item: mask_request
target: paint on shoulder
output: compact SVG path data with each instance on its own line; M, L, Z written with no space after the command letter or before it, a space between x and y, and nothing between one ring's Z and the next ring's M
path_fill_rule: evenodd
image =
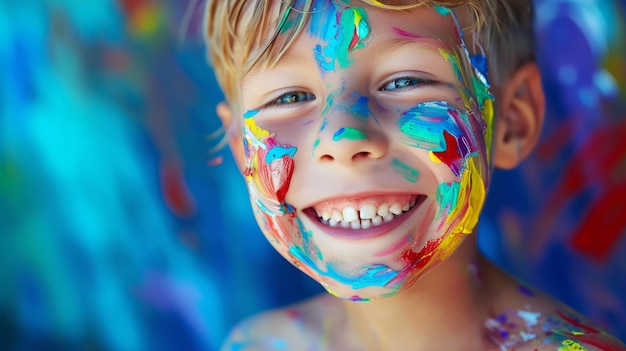
M485 321L485 328L492 342L499 346L501 350L538 350L579 351L605 350L626 351L626 346L618 340L594 325L578 313L559 303L546 301L529 289L523 287L518 291L527 297L525 302L529 302L522 308L505 308L496 313L492 313ZM537 298L536 303L532 303L533 298ZM542 306L533 308L532 306Z

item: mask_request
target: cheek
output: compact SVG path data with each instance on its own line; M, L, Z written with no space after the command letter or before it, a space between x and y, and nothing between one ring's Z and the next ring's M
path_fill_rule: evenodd
M428 102L422 103L403 113L398 121L398 127L402 135L402 143L429 151L430 157L433 162L446 164L456 177L460 177L468 158L476 156L484 152L484 144L481 138L485 128L476 117L476 113L470 111L466 112L459 111L444 101L439 102Z
M244 172L251 195L260 209L270 215L283 215L292 210L284 202L285 196L289 188L294 169L294 157L297 151L297 147L277 142L270 132L257 126L253 119L247 118L243 133L244 137L245 155L247 161L246 168Z

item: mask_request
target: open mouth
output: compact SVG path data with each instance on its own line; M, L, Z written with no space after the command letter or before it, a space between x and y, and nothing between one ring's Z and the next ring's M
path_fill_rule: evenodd
M417 207L426 199L426 195L384 195L367 197L353 200L335 200L322 203L305 210L311 217L315 216L321 224L334 228L350 229L355 230L363 230L384 225L391 222Z

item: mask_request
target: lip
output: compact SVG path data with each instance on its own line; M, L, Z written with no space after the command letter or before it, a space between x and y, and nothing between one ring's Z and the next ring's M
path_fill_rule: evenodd
M423 194L415 194L417 197L417 202L409 211L405 212L394 219L390 221L377 226L371 227L367 229L349 229L338 227L332 227L321 222L317 214L312 206L305 208L302 212L309 218L312 223L325 233L331 236L338 238L354 240L368 239L383 236L397 228L407 221L419 208L421 208L427 198L427 196Z

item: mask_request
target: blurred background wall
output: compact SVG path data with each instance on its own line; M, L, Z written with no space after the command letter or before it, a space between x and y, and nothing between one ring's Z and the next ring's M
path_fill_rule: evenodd
M235 322L262 310L288 304L323 290L277 255L258 231L247 202L245 188L227 150L215 151L219 138L219 123L213 110L222 97L206 61L200 33L202 1L128 0L0 0L0 349L15 350L212 350L217 348ZM568 303L626 341L626 53L625 22L626 1L582 0L537 0L538 60L543 67L549 106L545 129L537 152L517 170L497 173L481 226L480 245L489 256L507 270Z

